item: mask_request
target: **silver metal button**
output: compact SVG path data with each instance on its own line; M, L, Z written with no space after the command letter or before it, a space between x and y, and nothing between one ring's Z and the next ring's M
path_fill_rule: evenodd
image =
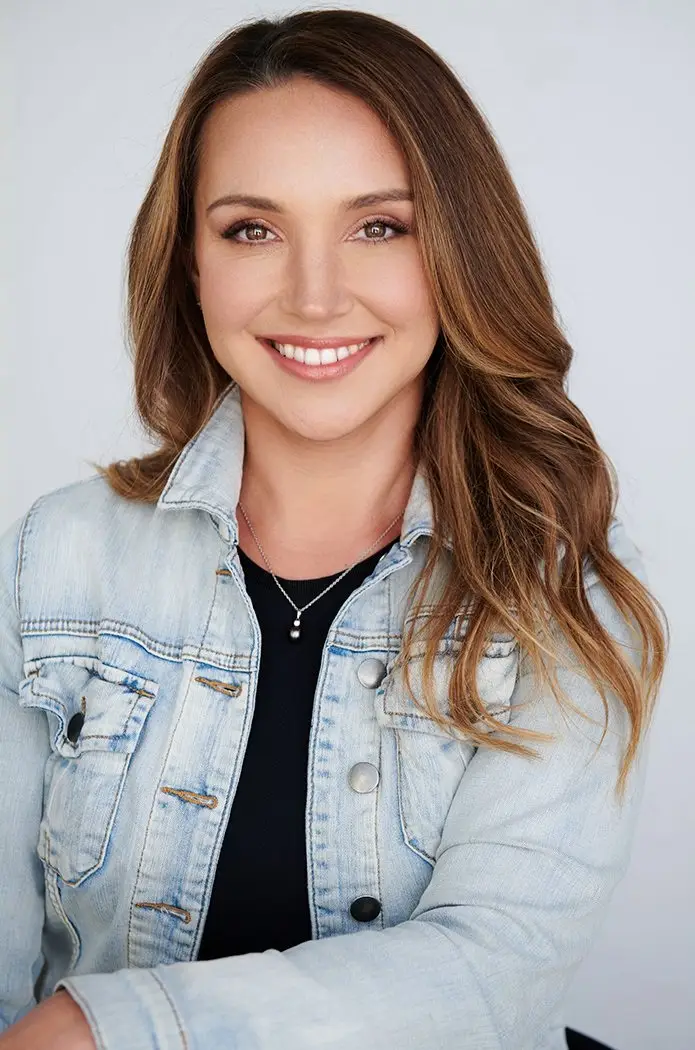
M374 689L378 687L381 683L386 674L386 666L380 659L374 658L367 658L361 662L357 670L357 676L362 685L368 688Z
M361 793L367 793L373 791L377 786L379 782L380 776L378 768L369 762L359 762L351 767L348 776L348 781L352 789Z

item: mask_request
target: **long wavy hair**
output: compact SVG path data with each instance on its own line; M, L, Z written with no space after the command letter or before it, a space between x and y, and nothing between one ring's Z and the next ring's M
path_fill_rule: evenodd
M496 630L522 643L540 683L549 685L557 701L576 709L557 683L555 667L560 651L553 640L558 627L601 696L608 725L607 687L628 709L631 731L616 783L619 797L652 715L665 664L669 625L660 602L609 550L608 531L619 498L616 474L586 419L564 390L573 352L556 319L544 268L525 211L492 131L451 68L424 41L392 21L359 10L319 9L242 23L214 43L199 62L183 92L130 236L127 260L127 333L138 416L158 448L149 454L95 468L127 500L156 502L183 447L205 424L230 377L213 356L192 284L193 200L202 129L214 105L241 92L279 86L297 74L351 93L373 107L401 148L410 173L422 259L438 309L441 330L427 369L427 382L415 442L430 485L435 527L424 565L410 591L415 614L407 617L398 661L406 667L414 651L416 623L423 662L423 710L440 724L457 726L475 744L535 756L519 739L553 739L494 719L478 693L475 671ZM590 558L598 576L633 629L642 655L639 668L599 622L587 597L582 571L584 558ZM440 640L467 605L466 630L455 656L448 696L451 718L440 712L431 677ZM424 617L419 614L447 537L453 546L446 584Z

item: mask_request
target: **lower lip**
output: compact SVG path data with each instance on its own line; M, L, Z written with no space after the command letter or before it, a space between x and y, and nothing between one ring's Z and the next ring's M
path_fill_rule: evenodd
M273 356L277 364L286 371L303 378L314 380L321 380L341 377L346 375L352 371L365 359L381 337L376 337L356 353L334 363L319 365L309 365L283 356L268 340L262 339L258 340Z

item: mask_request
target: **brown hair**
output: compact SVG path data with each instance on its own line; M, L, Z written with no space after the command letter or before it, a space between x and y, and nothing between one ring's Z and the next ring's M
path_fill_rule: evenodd
M609 549L608 531L618 498L615 472L586 419L563 388L574 353L557 323L543 266L521 200L489 126L450 67L422 40L392 21L360 11L320 9L242 23L215 43L198 64L179 102L150 185L133 226L128 252L128 337L133 350L136 405L142 424L159 446L153 453L97 468L117 493L129 500L156 502L183 447L206 423L216 400L231 379L212 354L192 285L193 197L202 126L214 105L241 92L281 85L296 74L348 91L370 105L400 145L410 172L422 259L438 307L441 330L431 359L416 443L430 485L435 525L425 564L410 593L418 602L405 627L399 660L407 665L418 620L427 644L423 666L426 711L441 724L455 724L473 743L533 755L525 745L490 736L491 729L519 738L548 737L496 721L486 709L476 686L476 668L496 627L524 642L535 672L560 702L567 700L541 656L558 657L551 638L551 616L595 683L608 716L604 686L613 691L628 711L632 731L617 781L620 794L652 713L664 669L667 639L656 612L663 607ZM586 597L581 567L588 556L623 616L636 622L642 651L639 672L600 622ZM431 672L439 641L467 602L471 610L450 683L451 721L442 715L433 696ZM424 617L417 616L447 536L453 541L451 569L437 605ZM558 544L566 551L560 565Z

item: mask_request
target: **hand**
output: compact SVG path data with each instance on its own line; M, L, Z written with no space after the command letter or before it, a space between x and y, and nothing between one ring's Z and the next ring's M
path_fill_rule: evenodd
M40 1003L21 1019L0 1035L0 1050L97 1050L96 1044L83 1012L71 995L64 989L60 990Z

